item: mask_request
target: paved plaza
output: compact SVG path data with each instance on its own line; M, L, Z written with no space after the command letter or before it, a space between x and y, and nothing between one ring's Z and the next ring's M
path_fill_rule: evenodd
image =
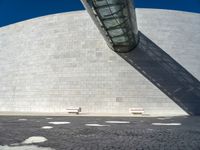
M80 117L76 116L58 117L40 116L36 117L32 116L20 116L16 117L12 116L0 116L0 150L73 150L150 150L196 150L200 150L200 117L157 117L153 118L135 117Z

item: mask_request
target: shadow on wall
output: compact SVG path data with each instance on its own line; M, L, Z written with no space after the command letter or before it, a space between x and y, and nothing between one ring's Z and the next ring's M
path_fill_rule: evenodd
M117 53L142 74L177 104L190 115L200 115L200 82L194 77L185 69L153 42L140 32L140 42L136 48L132 51L127 53Z

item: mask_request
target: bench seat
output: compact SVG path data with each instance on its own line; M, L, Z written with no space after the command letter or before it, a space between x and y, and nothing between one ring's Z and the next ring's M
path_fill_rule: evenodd
M136 114L143 114L144 113L144 109L142 108L129 108L129 113Z
M74 113L79 114L81 111L81 107L69 107L68 109L67 107L67 112L70 113Z

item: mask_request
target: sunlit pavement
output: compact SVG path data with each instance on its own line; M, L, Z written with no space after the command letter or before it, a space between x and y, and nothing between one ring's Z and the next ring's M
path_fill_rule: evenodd
M147 149L156 150L166 149L172 150L176 149L185 150L200 150L200 117L161 117L151 118L117 117L48 117L30 117L24 116L14 117L0 116L0 150L28 150L26 149L35 150L79 150L131 150L140 149L149 150Z

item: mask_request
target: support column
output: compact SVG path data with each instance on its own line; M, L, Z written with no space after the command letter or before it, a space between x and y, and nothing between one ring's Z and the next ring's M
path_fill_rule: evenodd
M110 48L117 52L127 52L132 50L137 46L138 40L138 31L135 12L135 9L132 3L132 0L81 0L94 22L97 26L107 43Z

